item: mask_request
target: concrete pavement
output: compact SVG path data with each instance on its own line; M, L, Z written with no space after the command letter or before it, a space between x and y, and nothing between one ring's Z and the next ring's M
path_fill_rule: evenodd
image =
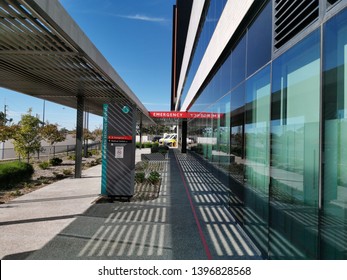
M0 205L0 227L1 231L0 240L0 259L24 259L33 252L43 247L46 243L57 235L67 226L90 207L92 202L97 198L100 192L101 166L97 166L84 171L83 179L66 179L59 181L40 189L20 197L8 203Z
M133 202L94 203L100 191L100 166L85 170L82 179L68 179L58 182L1 206L0 223L1 234L0 239L0 259L171 259L260 259L260 253L245 234L225 206L228 193L226 188L192 157L170 150L169 160L165 161L165 167L162 172L162 183L159 198L151 201Z
M8 203L0 205L0 259L25 259L33 252L41 248L57 235L80 215L86 211L99 196L101 185L101 165L85 170L84 170L81 179L74 179L70 178L59 181L40 189L15 199ZM150 153L150 149L136 149L136 162L140 162L142 153Z

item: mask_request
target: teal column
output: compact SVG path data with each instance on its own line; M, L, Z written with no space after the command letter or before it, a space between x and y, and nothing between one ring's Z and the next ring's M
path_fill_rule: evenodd
M103 124L102 143L102 171L101 190L101 194L103 195L107 195L107 190L106 192L107 184L107 145L108 141L107 137L108 133L108 104L104 104L103 107Z

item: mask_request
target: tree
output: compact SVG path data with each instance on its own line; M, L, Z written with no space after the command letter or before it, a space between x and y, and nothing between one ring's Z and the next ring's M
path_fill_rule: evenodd
M14 131L16 130L15 127L16 126L10 126L0 125L0 142L4 142L12 138L13 136Z
M84 157L88 157L88 142L89 140L94 141L95 141L95 135L94 135L86 128L84 128L83 131L84 150Z
M94 141L95 141L96 137L95 135L86 128L84 128L83 131L83 138L85 142L89 140Z
M64 127L59 130L62 134L67 135L69 132L69 130Z
M95 137L95 140L100 141L101 141L102 135L103 130L101 126L97 127L92 133Z
M5 125L9 122L12 122L12 119L7 119L5 114L4 112L0 112L0 142L4 142L7 140L11 139L13 132L13 128L14 127L8 126Z
M66 139L66 135L61 131L58 130L58 125L56 124L49 124L47 121L46 125L41 128L41 135L44 140L48 143L49 143L50 146L49 159L50 157L52 146L56 143L58 143L63 141Z
M41 123L40 119L31 115L32 109L29 109L27 114L22 115L21 120L18 124L17 129L14 131L12 136L15 142L13 142L16 153L24 158L26 158L29 163L30 154L40 151L41 147L41 139L42 141L41 132Z
M0 127L5 125L6 123L6 117L4 113L2 112L0 112Z

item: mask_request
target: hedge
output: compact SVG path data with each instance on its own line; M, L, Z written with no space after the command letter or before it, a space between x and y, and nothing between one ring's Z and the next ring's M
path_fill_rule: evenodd
M162 146L154 145L151 149L151 153L167 153L167 152L169 149L169 147L165 146L166 145Z
M155 144L157 143L147 142L142 143L142 146L140 142L136 142L136 148L141 148L139 147L144 148L150 148Z
M30 179L34 172L34 170L33 166L27 163L23 162L8 162L10 163L6 163L0 164L0 189L4 189L12 187L13 185Z

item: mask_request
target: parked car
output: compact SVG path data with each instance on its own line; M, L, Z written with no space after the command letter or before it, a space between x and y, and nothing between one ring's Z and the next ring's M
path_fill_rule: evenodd
M165 141L165 140L170 138L171 134L168 134L163 137L159 139L159 145L164 145Z
M169 146L170 147L175 147L176 145L177 138L177 134L173 134L169 139L165 140L165 145Z
M177 135L178 134L167 134L167 135L159 140L159 145L175 146Z

